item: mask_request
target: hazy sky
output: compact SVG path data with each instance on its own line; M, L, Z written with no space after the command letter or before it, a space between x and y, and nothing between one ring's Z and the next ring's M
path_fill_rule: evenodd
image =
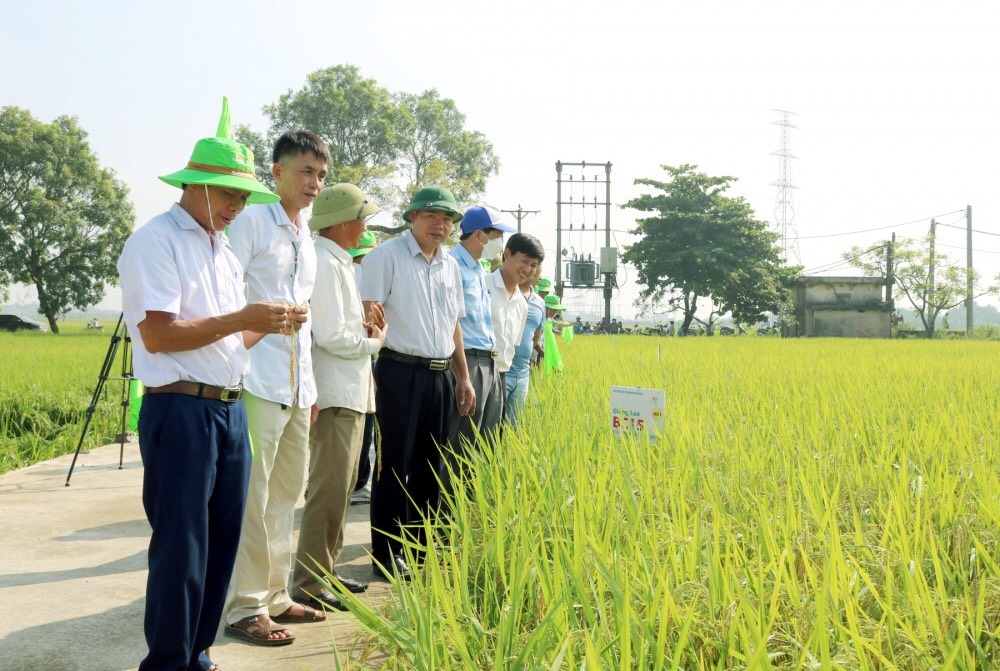
M971 204L976 229L1000 234L996 196L1000 62L997 4L985 2L611 2L330 2L56 2L5 3L1 26L0 105L19 105L46 122L63 113L78 116L103 164L114 168L131 189L139 225L168 207L179 193L155 178L183 166L196 139L214 134L222 95L229 95L233 121L263 129L262 106L303 85L308 72L348 62L390 90L417 93L432 88L455 100L470 127L487 135L503 165L490 182L485 201L498 207L542 210L525 219L525 231L538 235L555 257L555 161L612 161L612 201L622 203L639 193L632 180L663 175L659 165L696 164L709 173L739 177L732 194L746 196L762 219L773 220L778 174L776 108L796 112L792 134L794 201L802 262L809 270L838 260L842 251L886 237L892 230L814 238L893 225L899 236L922 236L934 214L943 222L965 225L961 210ZM975 234L976 266L991 276L1000 271L1000 237ZM964 231L942 227L939 238L942 250L964 260ZM615 310L631 315L636 289L626 268ZM613 208L613 229L632 229L635 213ZM568 291L570 306L599 305L599 296ZM595 251L603 242L582 237L577 251ZM576 210L573 221L601 222L591 211ZM102 306L119 307L116 288ZM618 232L619 247L631 238Z

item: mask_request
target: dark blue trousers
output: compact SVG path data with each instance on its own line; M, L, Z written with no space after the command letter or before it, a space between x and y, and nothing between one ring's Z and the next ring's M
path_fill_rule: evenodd
M204 671L212 664L203 651L213 643L221 618L238 546L249 478L251 457L245 409L242 402L228 403L178 394L152 394L144 396L138 424L140 450L144 467L143 503L152 531L148 554L148 576L144 627L149 653L139 666L140 671Z

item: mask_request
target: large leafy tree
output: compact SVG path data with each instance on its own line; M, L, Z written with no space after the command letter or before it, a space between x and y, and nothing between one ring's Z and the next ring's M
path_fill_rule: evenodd
M967 281L970 275L973 281L972 298L997 293L999 287L984 285L975 269L968 270L954 261L949 255L938 251L932 256L932 240L930 236L918 240L910 239L894 242L892 277L894 285L894 297L909 301L920 319L928 338L933 338L939 315L965 302L968 292ZM890 242L884 241L868 248L854 247L843 255L844 259L869 276L885 276L887 269L886 249ZM934 273L930 273L933 262Z
M799 267L786 267L776 243L779 237L757 218L745 199L729 197L726 193L735 178L727 176L712 176L697 171L697 166L687 164L677 167L663 166L670 180L638 179L634 183L653 188L654 192L641 195L623 206L651 214L638 220L634 233L643 237L625 250L624 261L637 267L639 284L644 285L636 306L645 311L654 311L664 304L683 311L683 329L687 332L702 299L712 301L714 313L731 312L734 320L741 323L761 321L767 312L776 313L791 281L799 271Z
M283 94L275 104L265 106L263 111L269 122L268 131L261 133L244 126L237 127L236 138L251 148L256 155L258 176L265 184L272 185L270 156L273 143L281 133L294 128L303 128L314 132L326 141L331 150L330 183L347 182L357 184L386 210L401 212L412 193L421 187L433 183L449 187L461 203L471 203L485 190L487 179L499 170L499 162L483 133L465 129L465 119L452 99L443 98L433 89L418 95L390 92L372 79L364 78L356 66L338 65L310 73L303 88ZM372 227L384 233L400 233L409 226Z
M86 141L87 134L73 117L62 116L48 124L35 119L27 110L6 106L0 113L0 285L16 282L35 286L41 311L45 316L52 332L58 333L57 320L71 308L85 309L103 299L107 284L117 284L116 261L134 223L134 213L126 187L110 169L102 168Z

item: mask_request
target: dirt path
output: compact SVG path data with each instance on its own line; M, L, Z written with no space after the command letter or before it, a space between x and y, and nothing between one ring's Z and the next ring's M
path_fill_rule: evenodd
M137 443L125 444L124 469L118 470L119 448L117 444L96 449L79 457L69 488L65 486L71 455L0 476L0 605L0 667L6 671L120 671L136 669L146 650L142 630L149 530L141 505L142 468ZM332 647L334 640L341 654L355 642L358 630L350 615L334 614L327 622L293 627L298 640L292 645L269 649L240 643L222 635L221 628L211 652L213 659L223 671L325 671L337 668ZM352 506L345 541L343 574L361 580L373 580L366 550L369 546L368 506ZM378 604L389 596L388 582L372 582L366 599ZM296 514L296 536L302 503L301 499Z

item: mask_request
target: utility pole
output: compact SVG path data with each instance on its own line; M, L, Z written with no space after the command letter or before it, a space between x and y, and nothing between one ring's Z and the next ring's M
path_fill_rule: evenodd
M517 210L501 210L501 212L513 214L517 217L517 229L518 233L521 233L522 229L521 221L525 215L535 213L540 213L539 210L530 211L522 209L519 203Z
M966 331L968 339L972 339L974 335L973 312L973 259L972 236L972 213L971 206L967 205L966 211L967 227L967 297L965 302L966 312Z
M891 241L887 242L886 257L886 289L885 302L890 306L890 312L894 311L894 300L893 296L894 290L894 279L893 270L895 238L895 233L893 231Z
M935 329L936 315L931 308L934 300L935 278L935 250L936 222L933 218L930 223L929 248L929 263L928 286L925 301L925 309L931 318L931 326L930 333L932 337Z

